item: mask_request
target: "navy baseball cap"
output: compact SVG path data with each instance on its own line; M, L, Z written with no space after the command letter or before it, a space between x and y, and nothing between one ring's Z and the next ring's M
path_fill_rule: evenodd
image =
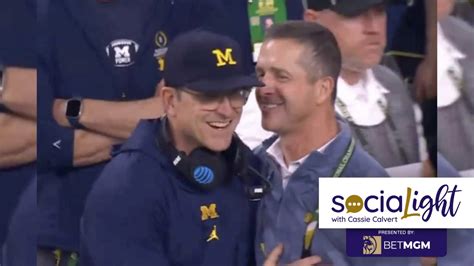
M384 4L388 4L391 0L307 0L307 9L312 9L318 11L326 9L329 9L344 16L349 17L353 17L359 15L365 11L369 9L375 5Z
M217 93L229 91L244 87L260 87L265 85L257 79L256 75L250 75L245 72L240 45L237 42L226 36L203 30L194 30L178 36L171 43L165 56L165 67L163 76L166 86L178 88L183 87L195 91L206 93Z

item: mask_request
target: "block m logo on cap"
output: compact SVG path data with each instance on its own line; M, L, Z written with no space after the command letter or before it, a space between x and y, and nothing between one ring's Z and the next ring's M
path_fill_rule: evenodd
M222 50L218 49L214 49L212 52L216 57L216 62L217 60L216 66L219 67L225 66L228 65L234 65L238 63L233 59L232 55L232 51L234 51L230 48L226 48L224 53Z

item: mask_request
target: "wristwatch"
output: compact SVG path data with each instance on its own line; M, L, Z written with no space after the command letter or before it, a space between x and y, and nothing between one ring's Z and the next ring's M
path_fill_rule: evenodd
M82 111L83 106L82 105L82 98L72 98L66 101L66 109L65 114L71 126L77 129L81 129L84 128L79 122L79 121Z

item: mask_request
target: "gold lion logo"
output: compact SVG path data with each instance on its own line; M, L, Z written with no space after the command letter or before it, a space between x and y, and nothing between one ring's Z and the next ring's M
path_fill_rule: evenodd
M381 244L382 244L381 236L363 236L363 254L366 255L380 255L382 250Z

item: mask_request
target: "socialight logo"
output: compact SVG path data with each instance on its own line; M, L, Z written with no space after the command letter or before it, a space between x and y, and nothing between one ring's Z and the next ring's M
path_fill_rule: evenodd
M319 208L321 228L446 228L453 226L452 228L474 228L474 223L468 217L469 206L474 205L474 178L345 178L320 178Z

